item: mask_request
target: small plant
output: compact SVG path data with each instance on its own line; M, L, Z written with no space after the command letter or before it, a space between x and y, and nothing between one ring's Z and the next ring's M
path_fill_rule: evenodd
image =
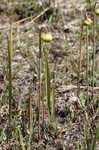
M50 91L49 90L50 90L50 77L49 77L49 67L48 67L48 52L45 50L42 51L42 46L43 46L42 44L43 44L42 42L49 42L52 41L52 36L50 32L49 33L46 33L42 31L43 29L42 27L40 28L40 32L39 32L39 99L38 99L38 110L39 112L38 112L38 117L39 117L39 127L38 127L38 131L39 132L38 134L40 138L40 110L41 110L41 101L44 101L42 100L42 79L41 79L41 71L42 71L42 56L44 54L44 58L45 58L45 84L46 84L46 98L47 98L48 114L50 119L50 108L51 106L50 106L51 104L50 104ZM44 119L44 114L43 114L43 119ZM43 109L44 109L44 106L43 106ZM44 110L43 110L43 113L44 113ZM43 104L44 105L44 103Z
M47 49L43 49L44 56L45 62L45 78L46 92L46 96L47 104L48 114L49 122L51 122L51 110L52 112L51 103L51 94L50 79L49 65L48 60L48 50ZM41 31L41 40L44 42L51 42L53 39L52 34L50 32L46 32L46 33Z
M85 99L83 93L81 93L79 97L79 103L81 108L84 109L85 107Z

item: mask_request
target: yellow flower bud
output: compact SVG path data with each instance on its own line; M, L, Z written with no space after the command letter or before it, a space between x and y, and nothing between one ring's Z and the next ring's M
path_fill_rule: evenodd
M99 16L99 9L98 7L95 11L95 14Z
M49 31L48 33L42 32L41 35L41 40L43 40L45 42L51 42L53 39L52 35Z
M84 25L88 26L92 24L93 22L90 18L86 18L88 19L84 20Z

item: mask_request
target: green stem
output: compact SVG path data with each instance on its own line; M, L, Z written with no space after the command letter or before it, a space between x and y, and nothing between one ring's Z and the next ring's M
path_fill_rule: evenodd
M86 26L86 74L87 88L87 98L86 96L87 100L87 103L89 103L89 95L88 97L89 89L89 80L88 82L89 78L89 72L88 74L89 70L89 51L88 46L89 42L88 35L89 37L88 30L88 26Z
M86 25L86 80L88 84L88 72L89 60L89 56L88 43L88 27Z
M78 56L79 54L79 58L78 71L79 69L78 76L78 81L77 85L78 89L77 94L79 98L80 92L80 79L81 69L81 65L82 51L82 42L83 28L83 24L81 25L81 29L80 42L80 47L79 52Z
M93 58L92 71L92 96L94 99L94 84L95 70L95 52L96 48L95 43L95 15L93 10Z
M39 94L38 105L38 109L39 113L38 111L39 115L38 126L38 138L40 138L40 115L41 103L40 105L41 101L41 87L42 89L41 84L41 71L42 57L42 51L41 53L42 48L41 35L41 31L40 29L39 36Z
M12 27L11 25L10 32L7 38L8 44L8 80L9 84L8 87L9 101L9 124L10 126L12 115Z
M29 124L29 137L28 146L27 150L31 150L31 141L33 129L32 127L33 119L32 105L32 97L31 96L32 90L31 86L29 89L29 93L28 106L28 112L29 122L28 126Z
M47 104L48 112L49 124L51 121L51 105L50 96L51 92L50 83L50 74L49 70L48 57L48 51L44 50L45 64L45 76L46 82L45 80L46 84L46 94Z

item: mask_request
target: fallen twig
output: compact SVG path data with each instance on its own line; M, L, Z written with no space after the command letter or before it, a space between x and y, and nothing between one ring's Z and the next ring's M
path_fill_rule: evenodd
M46 14L44 13L50 9L50 7L46 7L48 8L44 9L44 11L43 11L38 15L36 17L32 16L28 17L13 23L12 26L13 24L13 28L14 28L18 27L20 23L25 22L23 21L32 20L30 21L29 22L24 24L22 27L22 28L28 25L29 24L31 24L44 14ZM2 29L9 30L10 28L10 24L8 25L6 25L2 27L0 27L0 30L4 30Z

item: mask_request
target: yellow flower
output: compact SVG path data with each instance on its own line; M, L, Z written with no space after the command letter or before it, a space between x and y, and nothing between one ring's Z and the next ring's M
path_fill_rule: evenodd
M99 9L98 7L95 11L95 14L99 16Z
M84 20L84 25L88 26L92 24L93 22L90 18L86 18L88 19Z
M51 42L53 39L52 34L50 32L46 33L45 32L41 32L41 40L43 40L45 42Z

